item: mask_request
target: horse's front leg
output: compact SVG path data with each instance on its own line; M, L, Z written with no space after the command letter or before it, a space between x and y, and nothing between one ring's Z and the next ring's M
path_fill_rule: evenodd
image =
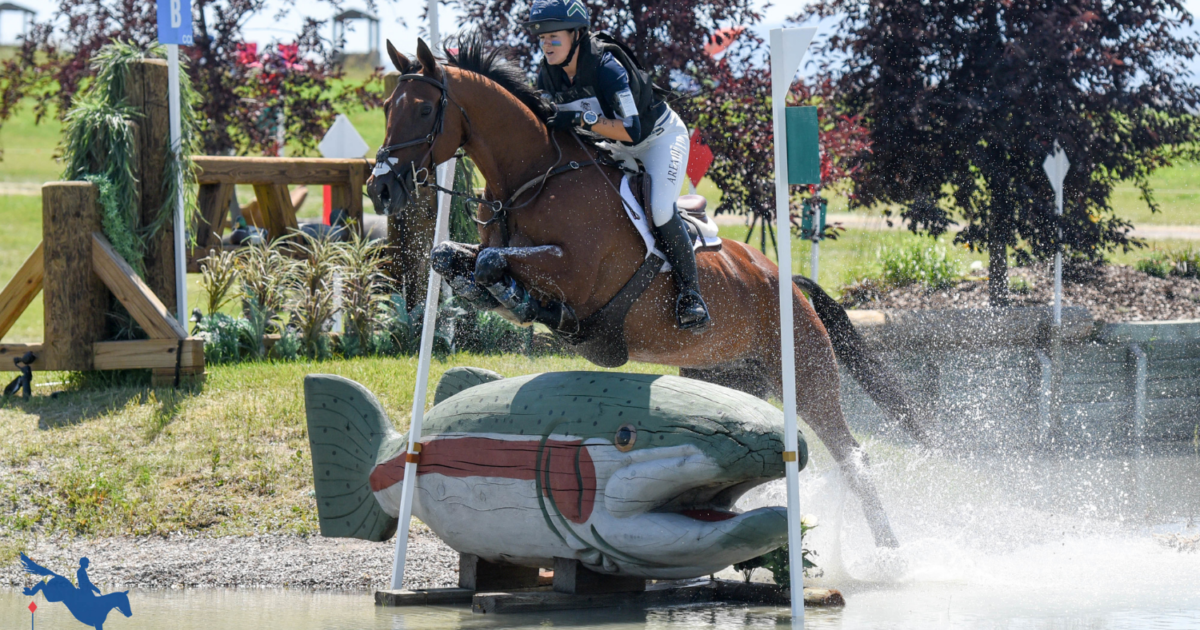
M513 276L520 276L528 286L536 287L540 293L564 297L565 277L571 270L561 247L552 244L532 247L486 248L477 256L474 276L477 283L485 289L522 324L533 322L541 323L552 329L569 334L578 331L578 322L573 309L560 299L539 300Z
M23 589L24 595L29 596L34 596L45 587L46 583L42 581L37 583L32 587L27 587Z
M480 244L466 244L446 241L436 246L432 251L430 259L432 268L446 280L455 294L463 298L477 308L484 310L491 310L497 308L499 304L492 294L480 287L475 280L476 259L479 253Z

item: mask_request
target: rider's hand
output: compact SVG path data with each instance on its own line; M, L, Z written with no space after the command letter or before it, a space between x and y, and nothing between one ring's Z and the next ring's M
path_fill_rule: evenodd
M582 112L569 110L557 110L550 118L547 122L547 126L556 129L568 130L580 125L582 121Z

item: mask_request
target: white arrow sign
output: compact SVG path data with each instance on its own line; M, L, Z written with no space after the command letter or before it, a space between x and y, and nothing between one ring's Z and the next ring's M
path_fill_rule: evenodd
M1043 164L1045 171L1056 194L1056 211L1059 216L1063 211L1063 183L1070 165L1068 158L1056 141L1055 144L1055 152L1047 156Z
M323 157L330 158L362 158L369 151L369 146L345 115L338 114L334 123L327 132L318 146L319 150Z
M1065 153L1056 140L1053 153L1047 156L1043 164L1046 173L1055 192L1056 202L1056 215L1061 216L1063 212L1064 196L1063 184L1069 167L1069 161ZM1062 261L1061 244L1057 244L1056 249L1054 267L1055 278L1054 283L1053 322L1055 327L1061 326L1062 283L1061 278ZM1061 243L1061 227L1057 233L1058 239Z

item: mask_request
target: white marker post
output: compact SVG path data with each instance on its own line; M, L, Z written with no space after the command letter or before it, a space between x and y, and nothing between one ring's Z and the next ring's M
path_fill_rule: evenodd
M1056 210L1056 216L1061 217L1063 213L1064 199L1063 185L1069 166L1069 161L1056 140L1054 153L1047 156L1043 164L1046 173L1055 192ZM1062 276L1062 267L1061 228L1057 228L1056 248L1054 263L1054 279L1053 324L1056 328L1061 326Z
M402 589L411 519L413 498L417 473L421 433L437 314L442 278L430 267L419 359L412 412L399 518L401 530L397 532L391 587L394 591ZM451 196L439 191L437 195L437 219L433 247L448 239ZM453 187L456 159L452 158L436 168L436 178L439 186L449 189ZM430 40L431 47L436 50L439 45L437 10L437 0L429 0Z
M157 0L157 24L159 42L167 45L168 61L168 88L170 145L177 164L180 160L181 142L181 121L179 75L179 45L193 45L192 18L190 0ZM188 319L186 269L186 225L184 217L185 196L182 179L177 185L178 194L176 201L174 231L177 321L186 329Z
M785 446L784 456L786 477L791 600L793 627L803 627L804 615L802 542L799 499L798 433L796 413L795 356L793 329L793 302L789 194L785 121L785 99L801 61L816 32L816 28L774 29L770 31L773 125L774 132L778 258L779 270L779 288Z

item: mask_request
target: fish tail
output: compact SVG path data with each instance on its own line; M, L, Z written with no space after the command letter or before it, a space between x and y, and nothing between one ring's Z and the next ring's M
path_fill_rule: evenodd
M305 377L305 404L321 535L328 537L342 537L381 541L389 539L396 531L398 519L384 511L376 499L368 481L381 450L394 446L404 437L393 428L387 415L374 395L359 383L336 375L313 374Z

